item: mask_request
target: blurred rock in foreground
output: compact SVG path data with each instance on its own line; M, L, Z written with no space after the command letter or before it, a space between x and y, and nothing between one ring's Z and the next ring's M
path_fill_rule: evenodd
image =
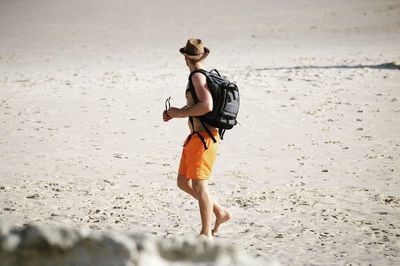
M52 227L45 225L33 224L22 227L11 227L0 223L0 265L5 266L78 266L82 265L111 266L129 266L138 265L142 266L161 265L222 265L277 265L279 264L257 261L244 254L234 247L222 243L218 241L208 241L200 239L194 239L182 238L159 240L153 237L145 235L109 231L101 232L86 230L79 230L63 227Z

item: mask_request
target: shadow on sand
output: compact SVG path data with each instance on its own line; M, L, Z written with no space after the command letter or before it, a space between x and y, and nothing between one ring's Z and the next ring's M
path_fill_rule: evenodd
M275 70L283 70L304 69L361 69L368 68L372 69L389 70L400 70L400 62L391 62L389 63L378 64L372 65L338 65L318 66L312 65L306 66L284 67L274 67L268 68L270 67L255 69L260 71L262 70L264 71Z

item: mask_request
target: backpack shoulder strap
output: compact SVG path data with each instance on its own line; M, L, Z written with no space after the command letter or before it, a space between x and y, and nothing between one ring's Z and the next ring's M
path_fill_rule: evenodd
M199 100L196 94L194 86L192 80L192 76L196 73L201 73L206 76L207 79L208 77L208 72L206 70L202 69L197 69L193 71L192 71L189 76L189 89L196 104Z
M189 76L189 78L190 80L192 76L196 73L201 73L205 75L207 78L208 76L208 71L207 71L203 69L197 69L193 71L192 71Z
M201 73L206 76L207 80L209 77L208 78L208 73L206 70L202 69L197 69L193 71L192 71L189 76L189 89L196 104L197 102L198 104L199 100L196 94L194 86L192 80L192 76L196 73ZM203 127L214 143L218 142L217 141L208 128L204 122L200 117L198 117ZM199 134L198 134L204 145L207 150L207 146L205 144L204 138ZM194 128L193 117L189 117L190 121L192 125L192 128Z

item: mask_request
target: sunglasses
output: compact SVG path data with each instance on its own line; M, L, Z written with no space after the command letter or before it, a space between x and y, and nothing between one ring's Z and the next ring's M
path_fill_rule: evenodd
M165 102L165 110L168 111L168 110L171 106L170 102L171 98L172 97L168 97Z

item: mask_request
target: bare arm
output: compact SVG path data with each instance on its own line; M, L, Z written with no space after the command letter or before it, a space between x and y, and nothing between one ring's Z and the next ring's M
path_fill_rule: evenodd
M208 88L206 78L203 74L199 73L195 73L192 77L192 81L197 97L199 101L191 107L185 107L180 109L172 107L167 112L170 117L179 118L187 117L192 116L201 116L213 110L213 100L210 92Z

